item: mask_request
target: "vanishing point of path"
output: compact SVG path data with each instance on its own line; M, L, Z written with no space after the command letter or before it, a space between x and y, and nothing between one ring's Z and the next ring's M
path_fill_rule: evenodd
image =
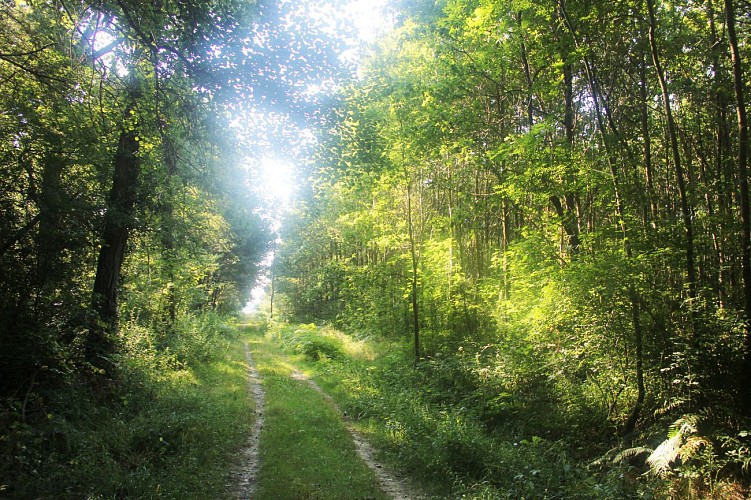
M421 497L410 490L403 480L376 461L374 450L327 394L313 381L293 366L279 348L260 334L256 334L245 343L245 354L248 366L248 390L255 403L255 423L241 454L240 460L232 476L234 497L240 499L298 499L307 498L330 499L340 498L367 499L412 499Z

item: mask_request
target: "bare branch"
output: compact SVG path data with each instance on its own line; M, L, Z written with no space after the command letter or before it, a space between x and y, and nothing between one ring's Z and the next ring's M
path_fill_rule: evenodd
M0 58L15 57L23 57L33 55L43 51L55 45L51 43L37 49L25 52L11 53L4 53L0 52Z

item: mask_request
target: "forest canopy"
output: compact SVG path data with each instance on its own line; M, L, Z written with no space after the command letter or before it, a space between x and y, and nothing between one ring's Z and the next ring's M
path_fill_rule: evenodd
M0 422L10 430L1 443L5 454L22 453L21 427L43 418L55 389L82 383L95 397L113 400L138 355L159 351L180 367L202 360L217 330L215 319L240 311L272 248L272 295L284 320L331 324L353 335L387 340L410 350L414 370L444 387L442 405L464 407L489 435L514 421L514 431L556 440L568 437L631 450L624 460L650 449L652 470L667 476L678 462L680 479L700 477L698 492L717 481L748 478L751 380L751 213L749 209L747 95L751 8L747 1L565 0L392 0L381 14L394 25L353 57L357 36L353 22L334 14L349 2L121 0L31 0L0 2ZM294 164L304 185L280 227L257 190L261 162ZM670 429L668 447L651 446ZM24 469L20 461L0 471Z
M276 298L290 319L328 322L348 331L398 340L411 346L416 362L456 381L456 405L470 404L482 421L505 421L516 411L557 437L566 430L587 428L603 442L647 443L650 430L675 422L671 453L653 456L662 473L679 454L687 471L702 449L708 456L739 458L731 464L718 458L723 476L747 471L747 442L721 436L744 436L751 398L751 254L749 225L747 100L750 14L747 2L656 2L652 0L619 2L446 0L394 3L398 25L379 42L360 69L360 77L344 90L337 126L326 132L312 189L284 230L283 246L277 255ZM705 440L698 427L718 427Z

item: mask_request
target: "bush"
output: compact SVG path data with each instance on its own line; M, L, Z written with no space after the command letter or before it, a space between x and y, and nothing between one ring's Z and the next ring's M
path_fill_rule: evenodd
M227 351L231 342L237 335L235 330L226 324L225 318L214 312L206 312L199 315L191 315L187 314L179 317L176 321L173 332L168 339L167 346L177 357L181 362L191 365L221 359Z
M294 329L288 326L277 326L276 334L280 336L283 346L290 351L302 355L307 359L311 361L318 361L324 359L340 359L343 355L343 343L337 338L321 330L313 324L304 324Z

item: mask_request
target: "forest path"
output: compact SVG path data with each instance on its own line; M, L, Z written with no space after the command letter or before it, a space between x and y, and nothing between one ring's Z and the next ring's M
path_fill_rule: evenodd
M292 378L306 383L314 390L320 393L328 404L335 410L342 420L350 434L357 453L361 460L373 471L377 478L381 488L389 497L395 500L407 500L421 497L410 491L404 481L392 473L379 462L375 458L375 451L368 441L364 437L355 427L347 415L343 412L329 395L325 393L317 383L300 371L296 370L292 374Z
M254 333L245 343L245 354L248 367L248 391L255 404L256 420L247 441L240 454L239 462L231 476L233 498L242 499L269 498L387 498L398 500L424 498L411 490L404 481L376 460L374 450L346 415L326 393L271 342Z
M264 421L265 394L261 384L261 379L251 355L248 343L244 341L244 351L248 369L248 392L255 404L255 421L247 442L240 452L241 461L232 475L232 481L236 488L235 498L242 499L254 498L259 468L259 450L260 436Z

